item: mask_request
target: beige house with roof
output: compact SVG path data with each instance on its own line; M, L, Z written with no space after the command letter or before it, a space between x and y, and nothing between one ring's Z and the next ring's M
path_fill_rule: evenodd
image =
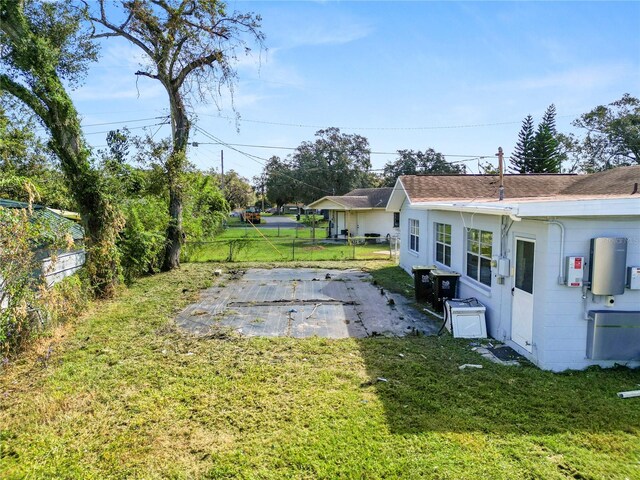
M633 282L627 287L627 275L640 274L640 165L586 175L537 174L503 176L504 198L499 200L500 178L495 175L445 175L403 176L398 179L387 206L389 212L400 212L400 266L410 273L413 266L433 264L444 270L460 273L457 292L459 298L476 297L486 308L487 330L493 338L503 341L542 368L551 370L582 369L590 365L611 366L615 364L640 365L640 286Z
M343 238L352 237L375 236L381 239L386 239L399 235L399 213L387 211L386 206L394 188L365 188L354 190L342 196L326 196L319 199L306 206L307 209L329 210L330 224L327 237L332 238Z

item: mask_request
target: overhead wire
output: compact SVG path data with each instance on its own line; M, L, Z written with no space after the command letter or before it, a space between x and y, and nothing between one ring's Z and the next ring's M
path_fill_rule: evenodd
M275 146L269 145L246 144L228 143L222 143L218 141L213 142L194 142L196 143L205 145L210 144L215 144L233 146L239 147L258 148L282 150L289 150L294 151L298 149L298 147ZM473 160L487 158L491 155L473 155L451 154L441 154L446 157L463 158ZM398 150L393 152L373 151L368 152L371 155L397 155ZM456 162L448 162L452 164Z
M253 155L238 149L230 145L196 125L195 129L209 138L221 144L261 165L264 167L269 160L259 156ZM331 194L332 192L321 188L311 184L309 184L285 173L277 172L278 174L295 182L326 194Z
M146 125L133 127L128 127L128 130L132 130L143 129L151 127L160 126L160 127L168 124L168 120L163 122ZM90 132L85 132L84 135L88 135L105 134L110 132L113 130L104 130L106 131Z
M124 123L137 122L152 120L166 119L167 115L162 116L158 116L139 119L132 119L119 121L90 124L83 124L80 126L85 127L103 126L108 125L115 125Z
M517 121L511 121L487 123L452 125L438 125L411 127L390 127L350 126L334 126L337 128L347 130L367 130L390 131L404 131L454 129L487 127L517 124L522 124L521 120ZM328 125L322 125L302 124L270 121L249 119L245 119L239 118L240 122L280 126L294 127L299 128L313 128L326 129ZM236 121L236 117L232 117L210 114L201 114L199 115ZM574 117L577 115L562 115L555 118Z

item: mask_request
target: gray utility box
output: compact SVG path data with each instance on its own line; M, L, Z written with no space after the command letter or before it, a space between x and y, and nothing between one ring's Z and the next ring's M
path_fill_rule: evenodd
M626 272L627 238L610 238L602 237L591 239L590 250L590 272L589 279L591 292L595 295L618 295L623 294L625 289Z
M640 360L640 311L625 311L595 310L589 312L587 339L587 358L595 360L616 360L621 361Z

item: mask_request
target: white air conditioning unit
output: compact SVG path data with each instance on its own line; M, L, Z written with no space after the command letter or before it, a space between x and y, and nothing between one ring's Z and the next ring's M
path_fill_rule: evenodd
M470 298L468 299L448 299L445 303L446 327L451 332L455 338L487 338L485 313L486 309L476 298Z

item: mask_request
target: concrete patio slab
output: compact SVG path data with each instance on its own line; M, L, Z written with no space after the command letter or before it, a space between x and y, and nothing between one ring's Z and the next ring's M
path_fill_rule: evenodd
M424 314L414 309L408 300L400 295L389 293L373 285L371 276L359 270L297 269L250 269L239 274L229 275L220 283L225 286L213 287L202 292L198 302L189 306L176 317L176 325L196 335L206 335L220 330L231 329L242 335L275 337L282 336L301 338L315 336L330 338L364 337L377 335L396 336L415 334L434 335L440 326Z

